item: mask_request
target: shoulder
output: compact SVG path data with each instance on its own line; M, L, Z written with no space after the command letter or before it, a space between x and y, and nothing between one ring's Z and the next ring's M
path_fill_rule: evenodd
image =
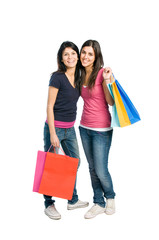
M55 79L59 79L64 77L65 75L65 74L57 71L55 72L53 72L51 76L50 80Z
M102 75L104 70L104 68L102 68L98 71L98 75Z
M51 86L55 87L55 84L59 86L60 85L60 81L61 83L65 78L65 74L63 73L58 72L54 72L51 76L49 83L49 86Z
M101 68L98 72L96 79L96 83L98 84L103 82L103 74L104 68Z
M49 86L53 86L59 88L60 86L61 80L62 82L65 77L65 74L63 73L58 72L54 72L51 76L49 83Z

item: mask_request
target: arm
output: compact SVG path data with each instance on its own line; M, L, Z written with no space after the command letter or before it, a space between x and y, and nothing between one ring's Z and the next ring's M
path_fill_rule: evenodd
M56 134L54 122L54 114L53 110L57 95L57 94L59 90L57 88L50 86L52 87L49 87L48 95L47 110L47 117L50 133L50 138L51 144L55 147L59 147L60 143L59 144L59 140Z
M104 69L103 74L103 83L102 83L105 96L105 98L107 102L110 106L113 106L114 104L114 100L111 95L108 89L107 84L108 83L112 82L111 81L111 78L112 72L111 68L108 67Z
M104 83L102 83L105 96L105 98L107 102L110 106L113 106L114 104L114 100L111 95L108 89L107 84L105 79L103 82Z

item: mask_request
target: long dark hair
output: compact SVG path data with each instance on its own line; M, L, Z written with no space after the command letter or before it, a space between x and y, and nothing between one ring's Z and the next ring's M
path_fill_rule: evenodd
M88 40L85 42L84 43L81 48L80 53L81 54L83 48L87 46L91 46L93 48L95 55L95 60L93 64L93 70L89 78L88 83L88 88L91 89L92 89L95 83L96 78L99 71L104 65L103 57L102 54L101 49L99 43L95 40ZM80 64L81 72L81 86L82 86L85 79L86 74L85 69L82 65L83 64Z
M68 41L66 41L62 43L58 51L57 56L57 61L58 67L57 72L65 73L67 70L66 66L65 65L62 61L62 56L63 52L65 49L65 48L69 47L73 49L77 54L78 58L78 61L76 66L75 75L75 87L79 88L80 86L80 74L79 70L80 66L80 62L79 58L80 60L79 50L77 46L72 42Z

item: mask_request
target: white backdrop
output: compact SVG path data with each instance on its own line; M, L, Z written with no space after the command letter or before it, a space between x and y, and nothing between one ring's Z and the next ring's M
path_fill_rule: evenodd
M116 1L99 0L95 2L88 0L78 2L71 0L64 1L38 0L2 0L0 4L0 22L1 26L0 63L1 69L0 73L1 85L0 89L1 129L1 171L0 175L1 205L0 217L1 221L1 233L4 239L36 239L55 238L60 240L65 239L90 239L105 238L112 240L119 238L125 240L149 238L154 240L159 238L156 218L159 214L158 173L158 135L159 131L158 122L158 61L159 51L158 20L159 22L157 0L131 1L126 0ZM82 217L89 208L67 211L67 201L62 199L56 199L56 206L62 216L61 221L54 221L45 216L42 196L32 192L32 188L36 159L37 150L43 150L43 128L46 115L46 109L48 85L50 74L57 69L56 58L57 50L62 42L68 40L72 41L80 47L88 39L98 40L102 49L105 65L111 67L116 77L129 95L141 116L141 121L131 126L120 129L115 128L110 156L109 168L112 176L116 195L116 214L109 216L103 214L91 220L86 220ZM78 182L77 186L80 199L89 201L92 207L92 192L87 163L82 148L78 130L82 109L83 102L81 98L78 103L78 112L76 126L82 162L78 174Z

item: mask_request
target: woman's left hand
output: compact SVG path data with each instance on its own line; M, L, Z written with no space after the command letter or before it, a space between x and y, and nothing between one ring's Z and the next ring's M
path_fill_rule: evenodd
M109 84L111 81L112 69L110 67L106 67L103 72L103 79L107 81Z

